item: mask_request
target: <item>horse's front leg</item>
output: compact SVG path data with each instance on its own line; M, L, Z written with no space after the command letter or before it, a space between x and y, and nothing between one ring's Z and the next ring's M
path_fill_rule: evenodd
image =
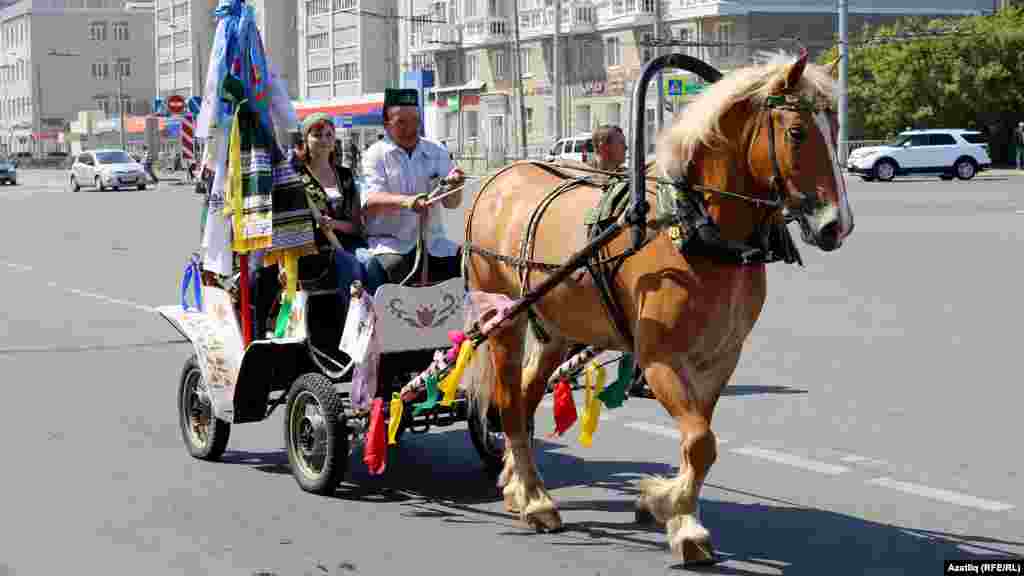
M524 382L529 383L537 377L538 369L549 363L544 361L547 354L531 354L530 364L524 368L524 339L532 339L532 335L527 335L525 321L513 326L490 338L498 393L497 402L501 409L502 426L506 437L505 467L498 481L502 486L506 510L520 513L521 519L539 531L552 531L560 529L562 524L557 508L544 487L536 466L532 451L532 438L527 426L528 418L532 417L532 410L528 410L527 388L523 386L525 373L530 376ZM557 348L554 352L554 362L558 361ZM547 369L548 375L554 367Z
M674 478L647 478L640 482L641 495L638 502L638 519L652 516L660 523L665 524L669 543L674 555L687 564L700 564L715 561L710 533L700 522L698 506L699 491L717 456L716 438L710 427L713 410L721 391L738 363L739 349L720 356L708 366L697 367L687 364L680 355L649 361L644 368L644 373L651 390L659 401L675 418L681 434L679 474Z

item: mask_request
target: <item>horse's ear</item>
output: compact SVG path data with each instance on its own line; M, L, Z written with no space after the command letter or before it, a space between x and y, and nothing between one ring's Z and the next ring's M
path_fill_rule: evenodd
M788 67L785 83L785 89L792 89L797 86L805 70L808 57L808 53L806 49L802 49L800 55L796 61Z

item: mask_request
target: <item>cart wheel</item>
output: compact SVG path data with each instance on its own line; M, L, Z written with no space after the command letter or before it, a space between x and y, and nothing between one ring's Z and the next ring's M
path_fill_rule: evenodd
M490 407L485 419L479 418L479 410L475 401L469 401L467 411L469 434L473 445L489 472L493 474L500 473L504 464L503 459L505 448L505 436L502 430L499 412L494 406ZM532 447L534 434L534 420L532 416L527 425Z
M179 423L183 439L189 452L193 457L204 460L215 461L222 456L226 448L230 434L230 423L218 419L214 416L211 395L199 366L197 357L194 353L185 363L181 376L178 395Z
M331 494L344 477L349 458L349 431L343 415L343 399L326 376L318 373L309 373L301 376L294 382L289 393L285 423L285 440L289 463L293 474L301 488L308 492L323 495Z

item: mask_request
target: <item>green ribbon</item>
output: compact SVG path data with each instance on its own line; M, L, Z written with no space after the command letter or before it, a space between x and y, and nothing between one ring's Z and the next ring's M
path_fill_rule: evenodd
M618 375L616 381L605 387L597 397L608 409L612 409L620 407L624 404L626 397L627 389L632 380L634 367L632 354L623 354L619 362Z
M292 306L292 303L290 299L283 299L276 321L275 329L274 338L283 338L285 335Z
M428 375L425 379L425 383L427 391L427 398L424 402L414 405L413 416L417 416L424 411L431 409L438 403L439 399L438 377L435 375Z

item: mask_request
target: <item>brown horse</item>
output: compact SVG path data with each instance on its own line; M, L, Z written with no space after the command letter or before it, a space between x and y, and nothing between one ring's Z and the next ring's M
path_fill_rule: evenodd
M501 480L506 507L538 530L559 530L562 520L537 471L526 426L544 395L546 382L571 342L632 352L653 394L676 420L681 434L681 462L678 477L642 479L638 510L665 524L671 550L686 563L713 559L710 536L696 515L700 487L716 457L716 438L710 427L715 404L737 365L745 340L757 321L767 294L765 264L742 266L679 253L666 232L655 230L642 250L628 258L610 281L629 331L619 330L610 318L593 277L582 272L557 285L532 308L548 339L537 337L522 314L482 343L464 383L482 409L494 403L500 410L507 443ZM752 202L750 198L769 199L773 188L802 225L804 241L827 252L839 248L854 226L834 148L838 124L832 109L834 82L827 68L808 63L803 57L742 68L724 76L689 105L658 140L656 169L669 178L687 174L691 182L704 186L706 204L725 239L745 241L764 218L783 218L779 209ZM548 192L565 180L536 164L520 163L507 168L480 189L466 218L466 275L469 289L517 297L552 273L549 267L527 267L503 256L520 257L525 227ZM584 221L586 209L599 203L600 187L583 185L563 193L548 206L536 227L530 260L551 263L561 263L587 243ZM607 254L621 253L631 247L629 233L622 233L609 246ZM710 190L738 192L747 199Z

